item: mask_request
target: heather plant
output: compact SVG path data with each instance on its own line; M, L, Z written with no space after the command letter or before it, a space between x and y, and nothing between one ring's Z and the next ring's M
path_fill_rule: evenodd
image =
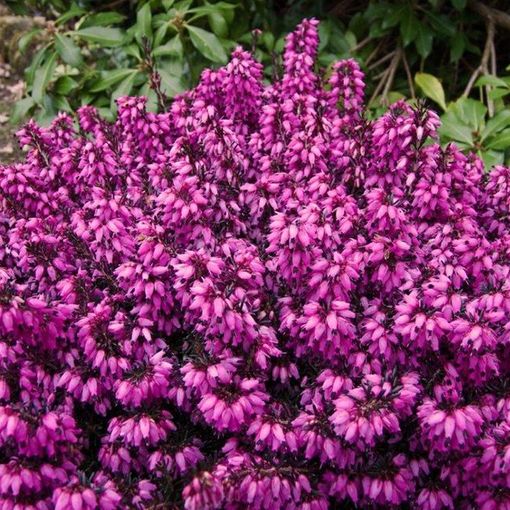
M363 74L353 59L336 63L328 76L316 73L317 21L305 19L286 40L282 72L266 85L262 67L249 53L237 48L225 68L204 71L197 87L175 98L168 112L147 112L145 98L119 97L117 121L108 123L89 105L77 111L78 123L63 113L47 129L30 122L18 134L28 151L24 162L0 168L0 508L65 510L133 508L320 510L331 508L504 509L510 507L510 286L510 169L499 166L487 175L477 155L464 155L454 144L441 148L436 137L440 122L435 112L400 101L374 121L366 118Z

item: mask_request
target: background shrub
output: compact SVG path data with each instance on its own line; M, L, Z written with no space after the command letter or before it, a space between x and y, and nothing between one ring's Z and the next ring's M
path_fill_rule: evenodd
M12 0L8 3L16 13L43 14L48 20L47 27L31 30L19 43L23 53L35 36L44 42L25 74L28 95L16 105L13 122L34 115L40 122L47 123L60 111L70 112L85 104L95 105L106 118L113 119L116 110L115 99L124 94L148 96L148 109L156 111L164 96L170 98L196 84L202 70L207 66L224 64L228 53L239 43L250 49L265 66L267 80L282 72L278 54L282 51L284 34L304 16L318 16L321 20L318 65L327 70L339 58L356 57L366 75L369 110L378 115L397 99L427 96L440 113L447 110L441 135L443 142L456 141L460 147L478 152L488 166L506 161L509 135L506 101L510 80L505 74L510 16L504 1L486 3L466 0L372 1L352 2L303 1L269 2L250 0L209 2L205 0L169 0L100 2L89 0L22 1Z

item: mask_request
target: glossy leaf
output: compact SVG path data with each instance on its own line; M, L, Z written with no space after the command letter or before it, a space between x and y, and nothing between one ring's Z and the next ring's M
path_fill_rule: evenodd
M56 33L55 38L55 47L60 56L64 62L74 67L80 67L83 63L83 58L81 54L80 48L74 43L70 37Z
M57 64L57 52L52 52L45 62L40 68L35 71L34 80L32 90L32 97L36 103L41 104L47 87L51 80Z
M485 122L485 117L487 113L487 109L485 105L479 101L469 98L461 98L452 105L452 109L462 121L473 129L473 131L480 132Z
M476 81L475 85L478 86L482 86L489 85L495 87L497 87L510 88L509 86L504 80L493 75L486 75L481 77Z
M465 8L467 4L467 0L451 0L452 4L457 10L461 11Z
M145 36L150 40L152 39L152 16L149 2L142 7L137 13L137 18L135 34L136 39L140 44Z
M78 6L74 1L70 7L59 17L55 21L56 26L61 25L66 23L72 19L86 14L86 10Z
M118 12L112 11L108 11L106 12L101 12L92 14L86 17L82 23L81 22L80 28L84 28L94 26L107 26L122 23L127 17Z
M416 38L418 30L418 22L411 7L405 9L402 17L400 25L400 32L404 46L408 45Z
M18 41L18 48L21 53L25 52L36 35L41 34L42 30L38 28L31 30L20 37Z
M111 108L115 111L115 100L122 96L126 96L130 95L134 85L136 79L139 71L131 71L131 74L124 79L113 92L111 98Z
M12 112L11 119L10 119L12 124L17 124L23 120L28 114L28 113L36 104L33 98L29 96L18 101L16 103Z
M487 149L501 150L505 150L510 149L510 129L505 129L500 133L496 136L493 137L487 145Z
M434 76L430 74L424 73L417 73L415 77L415 81L418 86L427 97L431 99L438 104L444 110L446 110L446 106L445 95L442 85L438 79Z
M183 47L182 42L179 35L175 35L169 42L164 45L156 47L153 51L153 55L156 57L169 56L181 58L183 55Z
M450 61L454 63L459 61L465 51L466 47L466 41L464 35L459 33L451 39L450 56Z
M137 71L133 69L116 69L118 70L106 71L102 72L100 79L96 82L89 88L90 92L99 92L107 89L131 75Z
M179 77L173 76L164 69L158 69L161 79L162 87L165 94L170 98L175 96L183 92L184 88L181 82Z
M486 169L490 169L497 165L501 165L505 163L505 155L503 151L488 150L484 150L479 154L483 161Z
M113 47L118 46L123 43L125 39L125 35L123 31L117 28L95 26L81 29L75 32L76 35L89 41L97 43L105 47Z
M60 77L55 83L54 89L56 93L61 95L65 95L69 94L73 90L74 90L79 86L78 82L71 77L67 75Z
M425 58L431 53L433 40L433 33L426 27L422 24L418 24L417 35L415 39L416 48L419 54L423 58Z
M215 11L209 14L208 13L208 18L209 24L215 34L219 37L226 37L228 34L228 25L225 19L219 11Z
M226 53L219 39L213 34L205 30L198 27L188 25L187 28L192 43L197 50L205 57L213 62L222 63L226 63L227 59Z
M491 90L488 95L489 95L490 99L495 100L501 99L501 98L505 97L510 94L510 89L496 88L492 90Z
M499 112L492 118L487 122L481 134L481 139L482 141L487 139L496 133L500 131L510 125L510 109L506 109Z
M469 126L464 125L460 119L452 112L447 112L441 119L442 123L439 132L440 136L447 141L454 141L462 143L469 147L472 147L473 143L472 131Z
M154 35L153 46L153 47L157 47L161 45L162 41L166 38L169 28L169 26L168 22L163 22L157 29Z

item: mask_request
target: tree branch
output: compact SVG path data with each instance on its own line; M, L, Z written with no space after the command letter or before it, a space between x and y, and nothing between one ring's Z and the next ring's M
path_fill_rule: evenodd
M410 91L412 99L416 99L416 96L414 86L413 79L408 62L406 56L405 51L402 51L402 58L407 78Z
M376 98L378 94L382 91L380 102L382 104L386 102L388 94L394 79L395 73L398 67L402 54L401 48L397 48L392 54L392 59L389 65L382 74L382 77L372 95L369 101L371 105Z
M468 5L471 9L479 14L496 25L506 29L506 30L510 30L510 15L505 12L486 5L482 2L478 0L470 0Z
M480 74L488 74L488 65L491 52L494 42L495 28L495 24L492 18L488 18L487 23L487 35L485 44L481 60L479 66L475 70L471 76L469 80L465 90L463 94L464 98L468 96L472 89L476 80Z

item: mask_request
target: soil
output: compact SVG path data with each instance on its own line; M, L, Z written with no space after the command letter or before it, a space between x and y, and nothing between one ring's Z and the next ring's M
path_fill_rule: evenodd
M15 102L21 98L23 93L23 82L20 77L13 73L9 65L0 63L0 164L8 164L20 160L21 154L15 134L19 127L13 125L10 121L11 112Z

